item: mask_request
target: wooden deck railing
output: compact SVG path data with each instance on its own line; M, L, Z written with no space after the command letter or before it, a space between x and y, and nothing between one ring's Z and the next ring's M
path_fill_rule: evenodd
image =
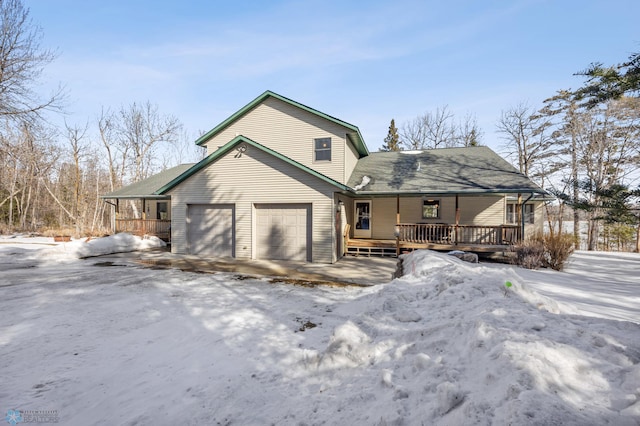
M420 244L444 244L448 245L457 244L492 245L507 245L520 241L520 228L515 225L485 226L479 225L426 224L415 224L403 223L397 225L398 237L400 242L404 242Z
M170 230L171 220L145 219L116 219L116 232L127 232L136 235L153 235L165 239L169 239L170 235Z

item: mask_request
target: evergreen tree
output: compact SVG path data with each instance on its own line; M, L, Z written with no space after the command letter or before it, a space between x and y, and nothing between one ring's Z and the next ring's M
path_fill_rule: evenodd
M397 130L394 119L392 119L389 128L388 134L384 140L384 145L380 149L380 151L400 151L398 130Z
M628 60L624 63L609 67L605 66L601 63L594 63L586 70L576 73L587 78L586 85L575 92L578 98L585 100L585 105L590 108L613 99L618 99L624 95L640 97L640 52L636 52L630 56Z
M616 224L634 226L636 229L636 252L640 251L640 187L636 189L631 189L626 185L617 183L605 188L599 188L593 185L593 182L585 181L580 184L586 192L591 192L597 196L589 198L585 198L574 204L574 208L596 213L592 220L599 221L603 221L607 224Z

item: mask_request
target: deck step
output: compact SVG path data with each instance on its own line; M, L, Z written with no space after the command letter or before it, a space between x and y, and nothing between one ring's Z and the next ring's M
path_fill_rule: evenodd
M347 246L347 254L355 256L378 257L396 257L396 247L369 247L351 246Z

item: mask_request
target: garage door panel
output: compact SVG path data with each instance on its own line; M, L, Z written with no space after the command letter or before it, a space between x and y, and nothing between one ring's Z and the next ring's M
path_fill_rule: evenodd
M311 204L266 204L264 205L256 205L256 238L257 258L266 259L300 260L305 261L310 260L309 251L311 243L310 233L311 225Z
M233 257L234 253L234 207L231 205L190 205L188 208L188 233L189 253L194 254L221 257Z

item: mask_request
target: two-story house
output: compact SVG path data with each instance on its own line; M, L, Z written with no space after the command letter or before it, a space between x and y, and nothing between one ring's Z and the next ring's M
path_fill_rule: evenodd
M207 155L200 163L179 166L104 196L116 200L134 198L143 200L143 217L134 219L116 218L116 230L158 233L158 224L170 225L171 251L177 253L257 259L281 259L333 263L345 253L395 252L401 248L467 249L479 251L499 251L521 237L524 224L530 231L542 227L541 198L546 193L487 147L456 148L408 152L369 153L358 127L277 94L267 91L198 139L196 143L207 148Z

